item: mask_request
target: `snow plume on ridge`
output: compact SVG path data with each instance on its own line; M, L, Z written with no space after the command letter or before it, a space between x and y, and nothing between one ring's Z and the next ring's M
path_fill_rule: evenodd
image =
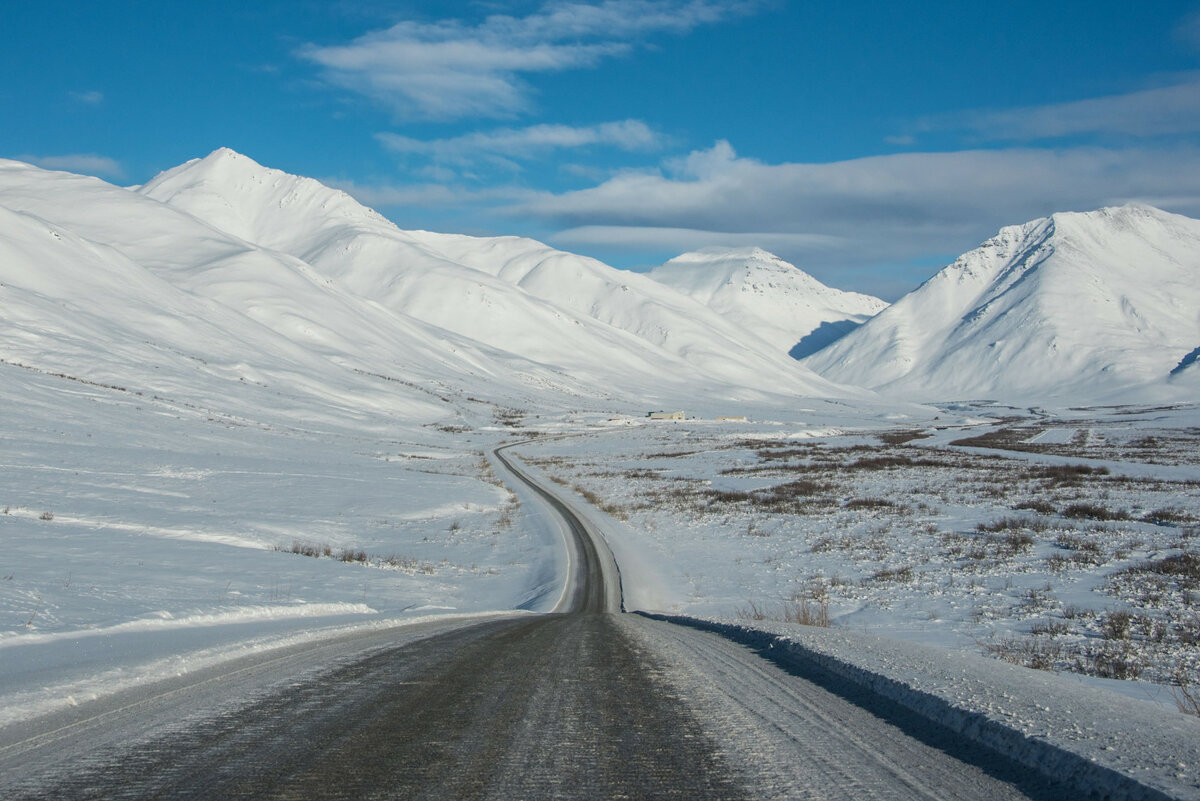
M1080 403L1092 400L1186 397L1193 378L1186 369L1170 376L1200 339L1200 221L1138 204L1083 213L1062 213L1008 228L959 259L850 335L804 361L829 379L880 389L906 397L998 397L1016 400L1059 399Z
M712 247L679 256L651 271L650 277L691 297L797 359L820 348L812 343L829 344L887 307L886 302L872 296L830 288L795 266L760 248L734 248Z

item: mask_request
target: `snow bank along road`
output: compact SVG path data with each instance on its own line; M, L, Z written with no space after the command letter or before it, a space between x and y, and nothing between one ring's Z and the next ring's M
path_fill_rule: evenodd
M900 707L842 684L815 668L789 670L718 634L620 613L620 580L612 556L587 516L497 452L508 481L526 483L568 525L571 574L554 614L504 616L481 621L445 621L365 633L259 655L0 732L0 796L10 799L233 798L323 799L380 798L602 798L1043 799L1080 797L985 749L970 746Z

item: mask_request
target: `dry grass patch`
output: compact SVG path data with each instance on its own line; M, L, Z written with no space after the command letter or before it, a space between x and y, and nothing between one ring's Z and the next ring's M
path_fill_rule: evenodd
M1129 513L1124 510L1113 510L1099 504L1083 502L1069 504L1060 512L1061 516L1072 519L1089 519L1103 521L1123 521L1131 519Z
M907 583L915 580L916 574L912 566L906 565L894 568L886 568L875 571L869 578L869 581L878 582L894 582ZM864 580L864 584L868 580Z
M920 430L898 430L894 431L883 432L876 434L879 440L884 444L892 446L899 446L915 440L926 439L932 435Z

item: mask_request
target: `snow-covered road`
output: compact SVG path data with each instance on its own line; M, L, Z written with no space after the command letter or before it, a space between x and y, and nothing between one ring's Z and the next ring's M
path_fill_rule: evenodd
M463 618L351 633L255 656L0 730L0 790L6 798L583 798L642 797L668 798L1039 799L1081 797L1074 787L1056 785L1051 779L820 666L765 658L760 649L715 633L636 615L615 614L620 584L602 534L583 511L499 453L495 456L523 486L572 538L561 615L510 614L487 620Z
M619 567L602 533L585 515L513 463L502 453L516 444L501 447L493 451L493 456L502 468L504 477L512 488L531 491L536 496L536 501L561 528L562 538L567 554L568 574L558 601L552 611L564 613L614 613L624 610Z
M579 614L517 618L462 628L380 650L318 673L303 673L263 694L229 677L113 711L94 737L64 737L6 761L4 787L7 798L367 798L615 798L1062 798L1040 784L1024 785L1017 769L992 755L954 752L927 730L907 728L789 674L740 645L672 625L628 616ZM316 653L256 668L262 675L301 668ZM983 768L958 759L964 756L982 761Z

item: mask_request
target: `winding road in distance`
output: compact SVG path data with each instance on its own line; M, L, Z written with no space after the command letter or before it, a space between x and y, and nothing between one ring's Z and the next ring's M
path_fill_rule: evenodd
M973 750L901 711L819 675L801 676L719 636L621 612L620 576L610 550L587 518L499 451L494 452L510 482L523 482L566 524L572 576L553 614L503 617L469 624L460 621L354 635L254 657L88 705L68 714L0 732L0 796L9 799L762 799L1044 799L1074 797L984 750Z
M532 490L550 510L562 520L567 528L566 546L571 557L572 570L562 597L553 611L558 613L597 614L622 612L623 608L619 569L602 535L554 493L537 482L508 459L504 452L523 443L498 447L493 454L510 476Z

